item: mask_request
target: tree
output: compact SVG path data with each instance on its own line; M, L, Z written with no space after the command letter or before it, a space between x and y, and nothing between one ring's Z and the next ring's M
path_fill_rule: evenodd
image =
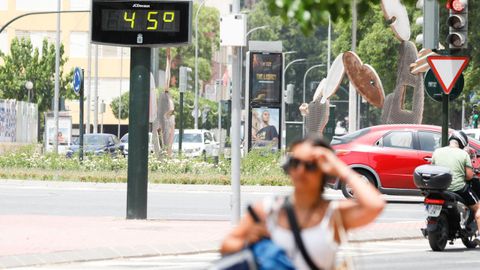
M330 16L333 21L336 22L341 19L345 20L349 19L351 14L352 0L340 0L330 1L308 0L296 1L288 0L265 0L268 4L270 10L273 14L278 15L286 22L297 21L302 31L306 34L311 34L320 25L327 25ZM379 1L369 0L356 0L357 4L357 7L360 17L364 16L369 10L370 4L374 3L378 5ZM402 0L402 3L412 5L414 5L418 0ZM441 2L445 2L447 0L442 0Z
M378 72L383 82L386 93L390 92L395 82L396 73L391 71L392 63L396 65L398 42L394 40L392 34L385 23L379 8L379 1L367 0L356 0L358 5L359 31L357 52L364 61L372 65ZM335 24L336 31L339 36L335 43L335 48L337 53L350 49L350 33L352 0L321 1L313 0L292 1L288 0L266 0L271 13L278 15L286 22L297 21L304 34L312 34L317 27L327 23L329 15ZM455 101L451 103L451 122L453 127L460 128L461 116L461 100L464 99L469 106L480 102L480 86L478 82L480 78L480 53L478 49L480 45L480 35L475 27L469 27L468 39L469 49L461 54L470 56L470 64L464 72L465 78L465 86L462 95ZM436 112L440 111L440 106L427 97L425 98L424 123L438 124L441 119ZM480 1L469 1L469 26L475 26L480 19ZM409 14L417 14L416 16L410 16L413 38L419 30L413 23L418 16L419 11L413 10L417 0L400 0L408 8ZM448 31L445 23L440 23L440 42L445 46L445 41ZM443 8L447 0L439 0L440 6L440 22L446 21L447 9ZM472 109L466 111L468 119ZM372 6L376 13L372 13Z
M120 118L123 119L127 119L129 116L129 92L124 92L121 97L119 97L115 98L111 101L110 106L114 115L117 120L118 118L120 108L120 104L121 102L121 107Z
M203 126L200 119L199 123L201 128L209 129L217 127L218 108L218 104L202 97L199 97L199 109L202 110L206 107L210 107L210 112L208 113L206 122ZM186 129L194 129L194 121L192 113L194 107L193 102L194 98L194 94L190 91L185 93L184 98L184 109L183 116L184 114L183 127ZM118 120L119 106L120 99L122 103L121 112L121 119L128 119L129 115L129 92L122 93L121 99L119 97L113 99L110 105L112 109L114 116ZM175 105L175 119L176 123L174 127L179 128L180 115L179 110L179 92L177 88L170 88L169 91L172 97L173 101Z
M212 73L212 68L211 64L214 52L218 49L220 44L219 32L220 24L219 26L220 16L219 12L216 8L203 6L199 13L198 36L198 68L199 82L211 81ZM188 46L184 46L175 48L171 48L171 53L173 61L171 69L172 76L179 77L174 74L178 74L179 66L189 66L194 72L195 52L195 38L192 34L192 44ZM160 59L166 59L166 49L160 49ZM195 15L198 9L198 4L194 2L194 7L192 13ZM165 68L165 64L164 60L160 60L160 67L164 69ZM193 15L192 22L195 22L195 17ZM195 25L196 24L192 24L194 29ZM192 29L192 33L196 30Z
M211 129L217 127L218 111L218 104L215 102L199 96L199 128ZM194 119L192 113L194 106L194 95L191 91L187 91L184 95L183 128L186 129L194 129ZM177 129L180 127L179 96L179 92L177 88L171 88L170 93L175 105L175 126ZM210 108L205 124L202 123L201 111L206 107Z
M39 112L43 112L51 109L52 101L54 96L55 80L55 44L49 44L46 38L43 42L41 55L37 48L33 49L32 42L28 39L18 39L16 38L12 40L9 56L0 51L0 58L2 58L4 64L0 68L0 98L11 99L15 99L21 101L27 101L28 93L25 88L25 82L29 80L33 82L33 94L31 98L32 102L37 103L39 107ZM70 83L73 73L73 69L70 73L63 77L63 66L68 59L63 57L64 49L63 44L60 49L60 97L67 98L74 98L75 96Z

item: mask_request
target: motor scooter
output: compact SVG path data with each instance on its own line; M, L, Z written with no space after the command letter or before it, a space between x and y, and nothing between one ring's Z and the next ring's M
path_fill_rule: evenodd
M447 190L451 183L452 177L450 170L448 168L432 165L423 165L416 168L414 172L414 180L415 184L421 191L423 196L425 197L424 202L427 213L427 227L422 229L422 234L428 239L430 247L434 251L443 251L448 241L452 246L456 239L461 239L462 243L468 248L475 248L477 245L477 225L474 216L474 212L470 208L466 206L464 200L457 194ZM471 181L466 181L469 186Z

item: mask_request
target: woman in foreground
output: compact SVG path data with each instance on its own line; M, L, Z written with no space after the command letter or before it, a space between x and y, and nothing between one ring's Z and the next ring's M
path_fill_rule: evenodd
M267 198L252 207L260 218L261 223L255 223L251 215L244 216L237 227L232 230L222 243L221 254L226 254L235 252L265 237L270 238L279 246L283 248L297 269L311 269L297 246L284 208L284 203L286 199L290 202L293 208L305 248L311 260L318 268L326 270L333 269L335 262L335 257L340 241L339 228L343 227L346 231L366 225L373 221L383 210L385 203L376 188L362 179L362 177L337 158L331 147L320 138L304 138L290 145L290 152L283 168L290 178L294 188L292 194L287 197ZM323 196L324 187L330 177L336 178L351 187L355 195L356 200L328 201Z

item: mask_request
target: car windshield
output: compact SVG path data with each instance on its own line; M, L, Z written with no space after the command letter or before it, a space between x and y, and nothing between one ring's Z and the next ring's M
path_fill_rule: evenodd
M126 134L122 137L120 141L123 143L127 143L128 141L128 133Z
M182 142L189 143L202 143L202 138L201 134L184 133L182 138ZM179 143L178 142L179 133L175 134L174 141L175 143Z
M84 139L84 145L106 145L107 143L107 136L85 136Z
M354 140L366 134L370 131L370 128L365 128L360 130L359 130L352 133L341 136L334 136L332 140L331 145L345 144L349 143Z

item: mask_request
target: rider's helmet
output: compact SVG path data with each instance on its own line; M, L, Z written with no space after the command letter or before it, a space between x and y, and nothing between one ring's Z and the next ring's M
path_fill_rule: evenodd
M448 141L455 140L458 142L460 148L463 149L467 146L468 146L468 136L462 131L453 131L450 136L448 140Z

